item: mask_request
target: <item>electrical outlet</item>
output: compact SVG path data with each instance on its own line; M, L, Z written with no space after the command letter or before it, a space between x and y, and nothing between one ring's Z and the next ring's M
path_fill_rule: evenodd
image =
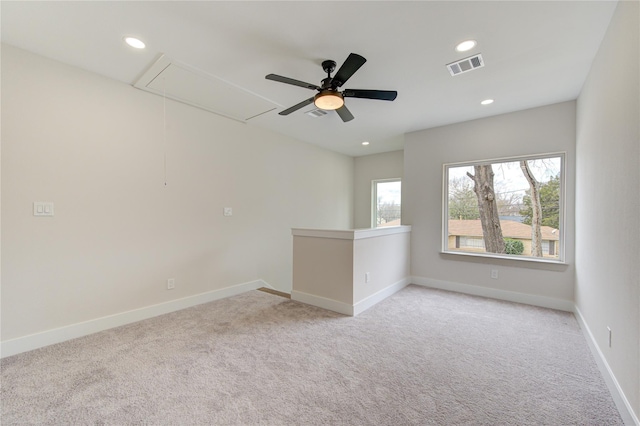
M367 272L365 274L365 283L369 283L370 279L370 274L371 273Z
M170 290L175 288L175 279L172 278L167 280L167 289Z
M494 279L498 279L498 270L496 269L492 269L490 275L491 278Z

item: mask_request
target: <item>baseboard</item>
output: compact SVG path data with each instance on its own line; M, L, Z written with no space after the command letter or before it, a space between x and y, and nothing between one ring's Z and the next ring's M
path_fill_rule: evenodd
M581 328L598 366L611 393L615 403L626 425L635 425L640 426L640 421L633 411L630 403L620 386L605 357L596 341L594 336L587 324L579 308L575 305L574 310L575 316Z
M116 327L132 323L197 305L232 296L262 287L272 287L262 280L257 280L175 300L134 310L95 319L5 341L0 343L0 353L2 358L80 337Z
M350 316L354 315L353 305L332 299L310 294L304 292L293 290L291 293L291 300L292 300L329 310L342 314Z
M570 312L574 312L574 305L572 301L522 293L472 285L414 276L411 280L411 283L428 287L457 292L467 294L509 301Z
M353 316L357 315L366 310L390 296L407 286L411 281L410 277L407 277L377 292L354 304L353 309Z
M355 316L361 313L410 284L412 279L407 277L369 296L353 305L335 300L294 290L291 293L291 300L298 301L307 304L350 316Z

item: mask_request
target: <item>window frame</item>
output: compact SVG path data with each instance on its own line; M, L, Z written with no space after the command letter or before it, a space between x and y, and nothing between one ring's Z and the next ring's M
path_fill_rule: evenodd
M402 178L386 178L384 179L376 179L372 180L372 187L371 191L372 196L371 209L371 228L378 228L377 221L377 183L400 182L402 188ZM402 199L401 197L400 206L400 217L402 217Z
M567 197L566 190L566 152L563 151L559 152L554 152L537 154L503 157L480 160L449 163L443 163L442 198L441 202L442 210L442 224L441 253L450 255L505 259L528 262L559 264L566 264L565 250L566 246L566 210L565 206ZM560 179L559 186L560 190L559 211L559 229L560 237L558 241L558 259L546 258L541 258L530 256L495 253L464 251L450 250L448 246L449 196L449 169L451 168L522 161L523 160L536 160L560 157Z

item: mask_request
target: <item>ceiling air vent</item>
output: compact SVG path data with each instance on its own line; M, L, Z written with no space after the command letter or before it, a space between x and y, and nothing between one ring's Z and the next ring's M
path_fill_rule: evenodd
M467 72L484 66L484 62L480 53L471 57L466 58L446 65L450 74L453 76Z
M317 118L322 116L327 115L327 112L323 110L319 109L314 109L316 110L313 110L306 112L306 114L312 117Z

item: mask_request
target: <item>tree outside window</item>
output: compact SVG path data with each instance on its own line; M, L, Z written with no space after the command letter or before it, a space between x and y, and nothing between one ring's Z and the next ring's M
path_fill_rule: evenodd
M562 231L563 181L562 171L564 160L564 153L538 156L512 158L444 165L445 186L444 229L443 250L447 252L463 252L513 257L539 258L554 261L562 261L563 235ZM466 245L461 242L482 240L482 244Z

